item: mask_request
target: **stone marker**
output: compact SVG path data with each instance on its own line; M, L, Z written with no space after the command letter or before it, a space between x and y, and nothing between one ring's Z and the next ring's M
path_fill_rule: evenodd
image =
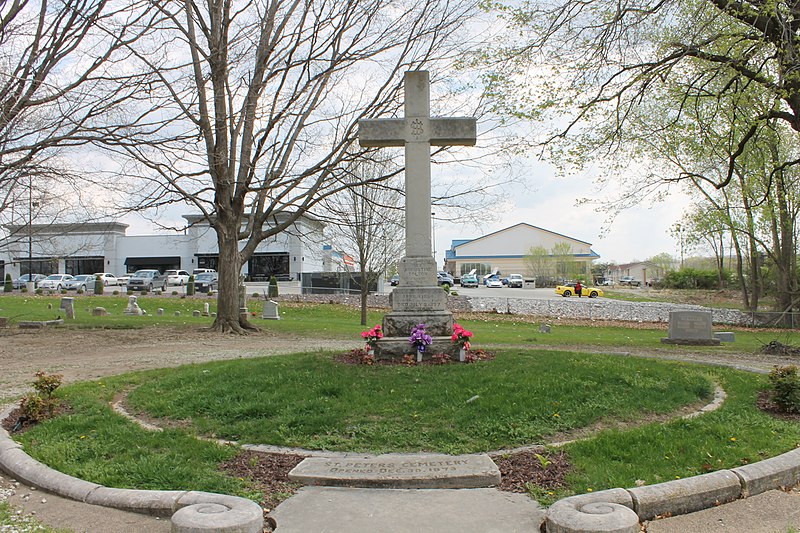
M262 319L268 319L279 320L280 318L278 307L277 303L271 300L267 300L264 304L262 312Z
M547 324L541 324L539 328L539 332L542 333L551 333L551 326Z
M721 342L735 342L735 332L714 332L713 336Z
M66 317L68 319L75 319L74 298L70 297L62 297L60 307L60 309L65 311Z
M192 316L195 317L199 317L201 316L201 312L198 310L193 310L192 312Z
M384 338L379 341L376 348L376 356L386 358L409 353L408 338L413 327L421 323L426 324L426 332L433 337L433 344L425 353L447 352L455 355L457 348L449 341L453 328L453 316L446 308L447 298L437 281L437 264L432 256L431 235L431 181L430 146L471 145L476 144L476 120L472 118L430 118L430 81L428 71L408 71L404 75L405 118L359 120L359 144L365 147L405 147L405 218L406 222L405 241L406 256L400 260L398 268L402 284L394 289L390 297L392 310L383 319Z
M107 310L103 307L95 307L92 311L92 315L95 316L108 316L109 314Z
M375 457L320 458L314 457L305 459L289 473L289 479L308 485L389 488L473 488L494 486L500 483L500 473L498 468L486 454L474 455L452 456L441 454L388 454Z
M181 316L181 312L179 311L175 311L174 315L178 317Z
M210 315L210 306L208 302L205 302L204 304L204 308L202 312L202 316L206 316L206 317Z
M132 296L129 297L128 305L124 311L124 315L135 316L141 316L145 314L143 310L138 306L137 300L137 296Z
M662 343L670 344L691 345L719 345L720 341L713 336L712 327L712 316L710 311L679 310L669 312L669 330L668 337L660 339Z
M157 311L157 316L163 316L164 314L164 309L162 308L158 308Z

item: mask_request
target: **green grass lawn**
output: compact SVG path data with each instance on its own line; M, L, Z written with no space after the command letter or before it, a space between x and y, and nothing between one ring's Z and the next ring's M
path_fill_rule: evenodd
M677 353L688 352L717 352L731 349L741 352L754 352L775 338L786 344L800 344L800 333L789 330L745 330L723 326L715 326L716 331L731 330L736 331L736 344L717 347L690 347L660 344L660 338L667 336L664 327L634 324L630 327L606 325L603 321L586 321L579 324L561 324L555 319L545 319L516 315L501 315L470 313L464 316L456 316L457 321L475 333L475 345L520 345L534 347L538 345L573 347L578 346L600 346L623 350L627 348L657 348ZM216 300L205 296L196 296L188 298L139 296L138 303L149 315L132 317L121 314L127 305L127 295L108 296L72 295L75 299L76 318L62 327L140 328L160 325L178 327L202 327L211 325L213 319L209 317L192 317L192 310L202 310L205 302L210 303L210 310L214 313ZM269 321L259 319L261 303L251 299L250 309L257 312L252 321L265 331L294 336L311 336L336 340L358 340L361 331L381 322L384 312L380 310L370 310L367 327L360 325L360 311L354 307L330 304L280 303L281 320ZM10 317L12 323L22 320L51 320L64 314L58 309L61 296L6 296L0 297L0 316ZM91 315L91 310L99 305L109 310L110 316L96 317ZM542 321L552 325L551 334L539 333L539 325ZM156 309L164 308L164 316L156 316ZM182 316L174 316L179 310Z
M714 388L703 371L678 363L563 352L505 350L493 361L470 365L455 364L430 367L344 365L334 362L330 354L309 354L206 364L162 371L157 379L149 379L129 394L130 405L153 416L191 422L199 433L247 443L263 443L319 449L372 452L398 452L435 451L449 453L471 453L544 441L550 435L591 425L605 419L631 421L650 413L663 413L709 398Z
M751 462L793 449L800 440L800 425L771 418L755 407L756 392L766 385L766 377L723 368L627 357L512 349L499 351L497 360L477 364L415 367L349 366L333 363L330 354L302 354L197 365L136 373L65 387L58 392L72 405L72 412L37 426L18 437L32 456L66 473L109 486L145 488L204 490L254 496L245 480L226 478L216 466L237 452L237 448L194 439L195 433L270 443L378 452L432 450L454 453L487 450L546 441L550 435L603 422L616 427L620 421L634 424L634 428L601 430L595 437L565 446L573 468L566 487L557 495L635 485L638 479L650 484ZM154 414L181 421L176 428L159 433L148 432L112 412L108 404L116 391L132 389L131 403ZM722 384L729 396L720 410L692 419L635 426L653 413L665 413L709 395L712 381Z

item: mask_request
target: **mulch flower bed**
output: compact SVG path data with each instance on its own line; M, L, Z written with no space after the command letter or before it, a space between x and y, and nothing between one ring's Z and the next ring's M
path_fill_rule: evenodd
M384 359L368 358L367 352L363 349L354 349L346 353L340 354L334 357L335 361L342 364L355 365L381 365L385 366L408 365L410 363L400 358ZM495 354L481 349L476 350L471 350L471 353L478 357L476 362L495 360ZM439 365L443 363L433 358L425 359L421 362L416 362L416 355L409 366L430 365ZM449 359L444 364L453 363L461 363L457 360Z
M501 472L501 482L498 489L503 491L521 493L527 492L526 485L530 484L538 486L546 490L551 490L564 487L566 474L570 471L571 466L564 451L559 451L555 453L549 453L537 454L533 452L526 451L512 454L492 457Z
M767 389L759 392L756 402L758 408L776 418L791 421L800 422L800 413L790 413L783 410L776 404L772 400L771 393Z

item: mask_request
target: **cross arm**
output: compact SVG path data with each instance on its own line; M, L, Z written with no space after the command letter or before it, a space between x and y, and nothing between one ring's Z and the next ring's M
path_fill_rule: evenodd
M363 119L358 121L359 131L358 133L359 143L362 147L395 147L404 146L405 142L405 119Z

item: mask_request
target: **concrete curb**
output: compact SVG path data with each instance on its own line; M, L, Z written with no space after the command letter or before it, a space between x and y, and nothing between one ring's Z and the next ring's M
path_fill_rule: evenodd
M260 505L248 499L227 495L193 491L155 491L109 488L64 474L46 466L27 455L19 444L12 440L9 433L0 426L0 470L27 484L70 499L86 503L157 516L172 517L172 531L180 533L260 533L263 529L263 511ZM16 406L10 404L0 414L0 421L5 420Z
M546 533L635 533L639 531L638 522L652 519L658 516L674 516L699 511L775 489L796 485L800 480L800 449L796 449L773 458L730 470L722 470L698 476L647 486L624 489L618 488L594 493L578 495L560 500L550 507L545 516ZM631 525L630 520L636 518L636 528Z

